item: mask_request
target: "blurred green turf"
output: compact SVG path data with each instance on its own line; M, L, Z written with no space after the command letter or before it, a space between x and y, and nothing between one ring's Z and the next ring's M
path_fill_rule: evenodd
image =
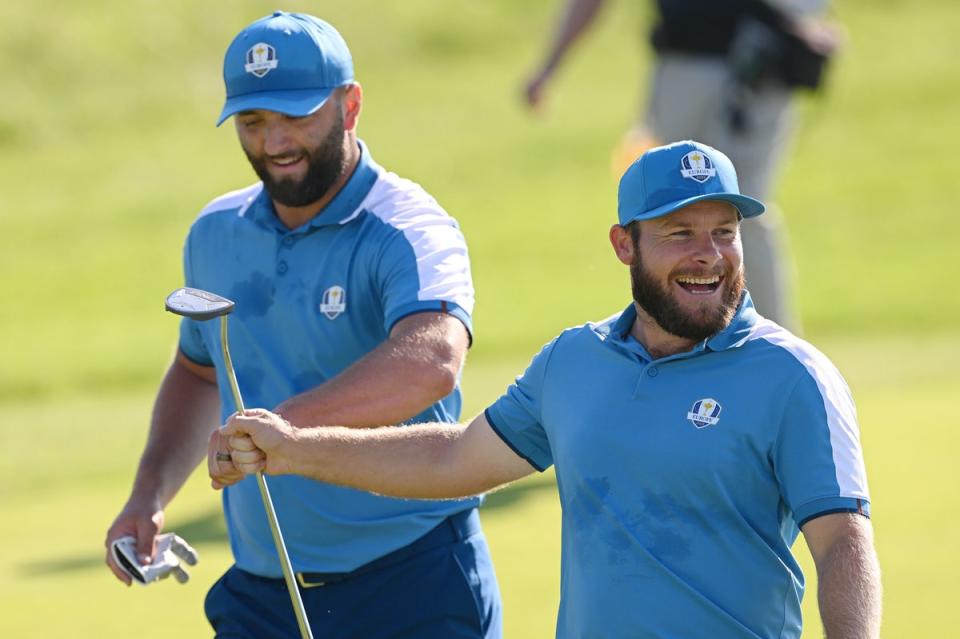
M0 434L6 453L0 457L0 542L8 551L0 563L0 637L191 636L206 634L200 603L206 587L227 563L222 523L202 477L196 477L170 511L170 523L197 541L205 557L192 584L123 592L98 564L103 532L126 494L144 436L151 394L174 347L176 319L162 312L161 299L180 283L179 251L184 234L199 208L217 194L254 181L229 126L212 127L222 99L219 69L223 49L240 27L275 8L273 2L95 1L76 3L35 0L29 3L0 3L0 53L7 62L0 111L0 362ZM800 278L798 296L808 334L839 362L858 396L874 496L878 543L885 572L887 636L945 636L957 587L955 466L949 456L959 441L945 408L959 391L958 296L951 293L952 249L960 230L951 197L960 87L955 81L960 5L953 0L842 2L836 11L851 33L848 45L832 71L828 93L803 105L804 117L777 198L787 217ZM626 275L610 254L605 231L614 218L616 180L608 168L610 153L640 105L649 57L640 36L646 30L642 3L615 3L560 76L546 117L532 118L518 104L519 84L538 56L554 19L553 1L354 2L286 2L282 8L320 13L338 26L350 43L366 97L360 131L380 164L423 183L461 223L470 243L478 295L476 338L466 376L469 408L482 409L542 343L564 326L608 315L627 303ZM495 495L485 516L507 602L508 637L550 636L557 599L558 511L547 477ZM807 597L808 637L817 636L814 597Z

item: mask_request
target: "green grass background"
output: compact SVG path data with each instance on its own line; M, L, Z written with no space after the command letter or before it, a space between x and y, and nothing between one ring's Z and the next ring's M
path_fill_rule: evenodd
M168 511L168 526L196 544L203 558L190 584L123 589L101 565L103 533L126 497L143 440L154 388L175 347L176 320L162 311L161 299L180 283L180 243L197 210L212 197L255 180L228 126L212 127L222 99L220 56L236 30L277 6L259 1L37 1L0 3L0 56L5 60L0 109L0 549L0 637L209 636L200 604L208 586L230 562L216 496L197 473ZM835 9L849 31L849 43L832 70L827 95L803 102L804 117L777 193L792 235L805 333L840 365L858 398L885 588L885 637L944 637L955 627L951 606L960 596L956 531L960 502L954 453L960 442L951 404L960 394L955 247L960 230L955 203L960 86L956 80L960 7L954 0L846 0ZM595 31L561 72L546 117L532 118L519 107L519 84L542 51L557 8L551 0L390 3L356 0L349 2L283 2L281 8L314 12L336 24L350 43L366 97L360 131L380 163L423 184L459 219L470 243L477 293L476 339L465 377L468 412L476 412L497 396L538 347L563 327L605 316L627 303L627 278L604 239L614 218L616 180L609 170L609 154L641 104L650 59L642 37L647 21L644 3L612 3ZM491 496L484 517L506 602L507 637L552 637L558 593L559 508L549 473ZM812 568L799 542L809 580L805 637L819 637Z

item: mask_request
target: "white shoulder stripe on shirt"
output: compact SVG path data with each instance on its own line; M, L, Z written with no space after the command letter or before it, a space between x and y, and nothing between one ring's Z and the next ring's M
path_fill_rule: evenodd
M198 218L213 213L221 211L236 209L238 216L242 217L263 188L262 181L250 186L226 193L216 198L206 205L199 213Z
M383 172L360 206L390 226L401 231L413 250L416 260L420 287L418 300L443 300L455 302L469 314L473 312L474 298L469 259L465 240L456 221L419 185L389 172Z
M747 340L762 339L787 351L801 363L816 383L822 397L827 418L834 464L837 474L836 479L842 496L868 499L868 488L862 453L855 405L848 387L841 374L826 356L810 344L770 320L761 319L753 328Z

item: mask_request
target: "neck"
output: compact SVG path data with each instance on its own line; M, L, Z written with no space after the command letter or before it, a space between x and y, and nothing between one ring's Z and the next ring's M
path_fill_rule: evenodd
M348 145L345 155L344 169L328 191L319 199L307 205L298 207L289 206L273 201L274 207L278 217L285 226L290 229L298 228L312 219L322 211L337 195L353 174L360 160L360 149L355 136L347 136L346 144Z
M694 340L677 336L664 330L642 307L634 303L637 316L631 328L630 333L647 351L655 360L660 358L692 350L698 342Z

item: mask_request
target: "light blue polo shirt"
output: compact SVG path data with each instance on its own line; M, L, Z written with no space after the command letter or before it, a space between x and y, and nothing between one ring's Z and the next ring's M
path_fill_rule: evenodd
M349 181L317 217L293 231L282 225L261 183L213 200L191 227L184 250L185 283L235 300L235 309L229 317L230 350L245 406L272 408L288 398L326 382L385 341L396 322L413 313L436 310L454 315L469 328L474 299L467 247L457 224L421 186L380 168L361 143L361 161ZM447 502L392 499L294 476L280 476L267 479L295 571L346 572L414 541L451 514L478 505L479 498ZM224 491L223 500L231 545L238 567L258 575L280 578L282 574L255 479L250 477ZM180 349L191 361L216 367L224 419L235 410L220 348L219 321L198 322L186 319L181 324ZM428 408L410 422L455 422L460 418L460 389Z
M776 324L757 315L747 293L730 327L688 352L654 360L629 333L636 315L633 305L605 321L569 329L543 348L523 375L486 412L488 421L510 447L541 471L554 464L563 511L561 599L557 637L794 638L801 634L800 604L805 579L790 549L804 521L830 512L869 512L867 485L853 401L841 375L822 353Z

